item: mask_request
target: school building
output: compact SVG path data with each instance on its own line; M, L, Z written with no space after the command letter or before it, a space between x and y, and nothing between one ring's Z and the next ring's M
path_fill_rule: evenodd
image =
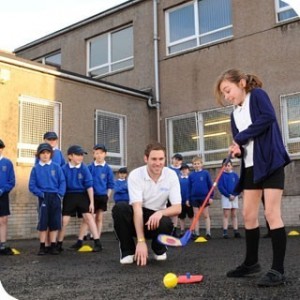
M44 132L51 129L57 131L60 137L60 146L64 153L70 144L81 144L89 151L95 142L105 143L108 149L108 162L115 170L126 165L130 170L143 164L143 150L148 141L159 140L167 146L168 162L174 153L181 153L188 164L194 155L201 155L208 170L214 178L232 140L229 117L233 107L219 107L214 98L213 91L215 81L219 74L230 68L237 68L259 75L273 103L283 135L284 142L292 160L291 164L286 167L286 184L283 203L283 217L286 224L292 226L299 225L300 205L300 161L300 94L298 70L300 66L300 19L292 8L282 0L248 1L216 0L130 0L113 8L97 14L16 49L13 54L0 53L0 74L9 78L0 85L0 95L5 108L0 110L1 137L6 143L5 155L14 161L17 177L17 186L12 194L12 214L9 227L11 237L36 237L36 199L29 194L27 187L33 154ZM211 209L212 227L222 228L222 212L220 202L217 197ZM109 210L106 216L105 230L112 230L111 214ZM77 224L75 220L68 233L74 233ZM235 169L239 171L239 162L235 161ZM92 158L90 152L86 159L88 163ZM264 226L263 214L261 210L261 222Z

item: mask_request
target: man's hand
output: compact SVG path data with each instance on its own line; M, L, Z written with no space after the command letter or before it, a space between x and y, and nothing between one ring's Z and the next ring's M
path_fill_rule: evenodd
M148 254L148 248L146 243L145 241L143 242L138 242L136 246L135 256L134 258L138 266L145 266L147 264Z
M160 220L161 219L163 215L161 211L157 211L153 214L152 214L146 223L147 227L148 225L148 230L154 230L158 228Z

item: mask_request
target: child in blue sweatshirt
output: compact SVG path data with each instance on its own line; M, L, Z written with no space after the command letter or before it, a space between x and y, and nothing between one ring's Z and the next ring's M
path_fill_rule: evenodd
M63 251L62 245L65 234L66 228L70 220L71 216L78 214L82 214L83 219L87 224L94 238L94 246L93 251L98 253L102 249L99 238L99 233L93 216L94 212L94 202L93 179L88 167L83 162L83 155L87 154L80 145L74 145L69 147L67 152L69 163L64 165L62 168L66 179L66 194L63 201L63 209L62 213L63 217L63 225L58 237L58 250Z
M51 244L50 253L55 255L59 253L56 247L56 243L58 232L61 228L61 201L66 189L66 184L65 177L60 166L52 161L53 149L48 143L43 143L38 146L36 157L38 159L38 163L32 168L29 181L29 189L34 195L38 197L39 204L38 215L38 224L37 228L39 232L40 248L38 255L45 255L47 252L45 245L47 234L47 230L49 230L50 240Z
M5 146L4 142L0 139L0 255L13 255L13 251L7 244L7 232L8 216L10 215L9 202L9 195L10 191L14 188L15 184L15 175L13 165L11 161L2 155Z
M114 199L115 203L123 201L123 202L127 202L129 205L129 196L128 192L127 175L128 175L127 168L125 167L118 169L118 175L117 173L118 178L119 179L115 180L114 189Z
M219 180L218 184L218 188L221 194L221 198L223 213L223 239L229 239L228 232L229 215L231 215L232 224L234 232L234 238L242 238L238 230L238 220L237 216L238 202L238 193L234 191L239 180L239 176L233 170L232 162L230 160L225 167L225 169ZM223 164L225 163L226 159L224 159Z
M205 199L212 186L212 181L209 173L207 170L203 170L203 162L201 157L197 156L193 158L192 163L194 171L190 173L189 178L189 195L187 203L193 207L194 215L196 215L198 211ZM206 239L211 239L211 225L209 213L209 206L213 201L212 196L213 198L213 192L211 197L203 211L203 215L205 220L206 230ZM193 234L193 238L196 239L199 235L199 220L195 227L195 231Z
M189 192L189 183L188 179L190 171L190 167L186 164L182 164L180 168L181 174L179 179L180 183L181 194L182 202L182 208L181 212L178 216L180 224L180 236L183 236L185 231L185 221L186 217L188 217L191 223L194 216L193 209L193 207L187 203Z

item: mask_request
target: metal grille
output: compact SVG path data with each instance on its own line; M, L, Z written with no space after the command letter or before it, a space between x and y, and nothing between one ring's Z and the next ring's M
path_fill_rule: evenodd
M95 138L97 143L105 144L108 150L106 160L112 167L116 169L122 166L126 165L125 153L126 149L125 137L126 127L126 120L125 116L119 115L97 110L96 113L96 136Z
M60 137L61 119L61 103L42 99L24 96L19 96L19 131L18 154L18 162L33 163L36 150L38 146L43 140L44 133L48 131L55 131Z

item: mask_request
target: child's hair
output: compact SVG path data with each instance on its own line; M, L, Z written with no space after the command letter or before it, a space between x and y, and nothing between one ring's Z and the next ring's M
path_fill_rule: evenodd
M162 150L166 155L166 149L162 144L158 142L153 142L155 143L148 144L146 147L145 152L144 150L144 155L148 158L150 154L151 151L156 150Z
M192 159L192 163L199 161L201 163L203 163L202 157L200 156L196 156Z
M246 83L245 89L246 93L250 92L252 89L257 88L261 88L262 86L262 82L256 75L243 73L243 72L237 69L229 69L219 76L216 82L214 91L217 102L222 106L226 106L225 105L223 101L223 95L221 91L220 90L220 86L222 82L226 80L227 81L237 84L243 79L245 79Z
M222 162L222 165L225 164L225 163L227 159L228 158L224 158ZM232 166L232 161L229 159L227 163L227 164L231 164Z

